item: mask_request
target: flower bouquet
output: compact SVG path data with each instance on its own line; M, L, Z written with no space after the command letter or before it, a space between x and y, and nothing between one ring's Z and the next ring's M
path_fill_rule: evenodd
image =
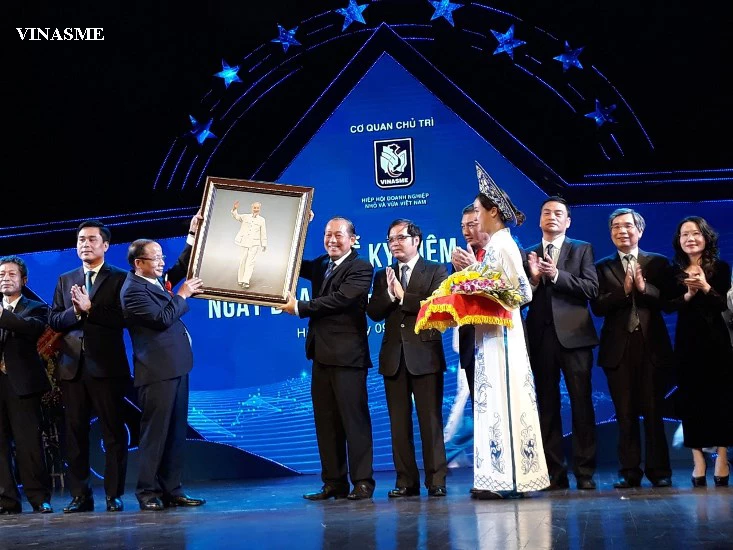
M421 308L416 321L415 332L434 328L444 332L447 328L455 326L489 324L513 327L512 310L519 308L522 302L522 295L507 279L502 277L500 272L492 270L483 264L476 264L464 270L451 274L430 297L421 302Z

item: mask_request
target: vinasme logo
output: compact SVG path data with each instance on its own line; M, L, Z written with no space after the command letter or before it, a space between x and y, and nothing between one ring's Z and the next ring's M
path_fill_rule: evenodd
M38 41L56 41L60 40L85 41L104 41L104 28L16 28L21 40Z

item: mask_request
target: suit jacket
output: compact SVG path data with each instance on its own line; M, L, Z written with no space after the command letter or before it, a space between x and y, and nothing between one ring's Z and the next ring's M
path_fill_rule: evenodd
M120 302L120 290L126 276L126 271L105 262L97 274L90 297L92 306L88 314L77 319L70 296L70 289L75 284L84 286L85 280L83 266L67 272L59 277L55 290L52 308L49 317L49 324L53 330L63 333L57 373L61 380L71 380L76 376L82 352L82 338L83 340L84 367L91 376L98 378L129 377L130 372L124 340L124 319Z
M624 289L625 270L617 252L598 261L596 265L599 282L599 297L591 303L594 314L604 318L598 355L598 366L610 369L617 368L622 358L626 343L630 335L627 326L632 306L632 294L626 295ZM650 355L651 362L656 366L672 366L672 345L662 313L663 300L674 283L671 266L667 258L658 254L646 252L640 249L637 258L646 282L645 293L640 293L634 289L633 293L646 349Z
M308 330L306 341L306 357L325 365L365 368L371 368L372 364L368 348L367 325L365 311L373 274L373 266L368 262L360 258L354 249L326 280L325 273L329 260L328 254L312 260L304 260L301 265L300 276L312 282L312 300L298 302L298 313L301 318L309 317Z
M38 393L43 393L51 389L47 376L45 365L37 351L37 341L46 328L48 317L48 305L22 296L18 302L13 312L4 310L0 316L0 329L6 331L5 342L3 349L4 362L11 387L18 396L23 396Z
M132 272L128 272L121 291L122 307L133 347L134 386L137 387L182 376L193 369L193 354L188 333L180 317L190 310L186 299L177 295L172 295L162 287ZM174 286L183 279L191 252L191 246L187 245L176 263L166 274L164 278Z
M384 333L379 358L379 373L390 377L398 371L403 352L407 369L412 375L421 375L444 371L446 367L441 332L435 329L422 330L419 334L415 334L415 327L417 316L420 310L420 302L430 296L449 275L445 266L436 262L424 260L421 256L416 263L401 304L391 299L387 290L386 269L394 269L399 273L397 265L379 270L375 276L373 292L367 308L367 314L374 321L386 320Z
M539 340L548 320L552 320L558 340L563 347L571 349L598 345L599 340L588 307L589 301L598 297L598 281L591 243L573 239L566 237L561 247L557 261L558 277L555 284L541 281L537 288L533 290L533 298L529 305L526 322L530 345ZM541 258L544 254L541 242L525 250L528 253L534 251ZM529 276L529 268L525 263L525 270Z

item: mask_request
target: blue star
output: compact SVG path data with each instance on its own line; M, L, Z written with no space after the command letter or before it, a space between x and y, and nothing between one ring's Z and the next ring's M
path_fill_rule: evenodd
M571 67L575 67L579 69L583 68L578 58L584 47L582 47L575 49L571 49L567 41L565 41L565 52L562 54L553 58L555 60L557 60L563 63L563 72L567 71Z
M522 45L526 44L525 41L514 39L514 25L512 24L506 33L502 33L492 30L491 31L494 36L498 41L499 45L493 53L494 56L506 52L513 61L513 50Z
M199 123L193 116L189 115L191 122L193 126L189 133L195 137L199 144L203 144L204 141L208 138L216 138L217 136L210 132L210 128L213 122L213 119L209 119L209 121L205 123Z
M590 113L585 114L585 117L594 119L598 128L607 122L612 123L616 121L610 114L616 109L616 105L614 104L607 107L603 107L597 98L595 101L595 111Z
M289 30L284 29L282 26L278 24L278 30L279 34L278 38L270 40L272 42L281 43L281 44L285 53L291 45L296 46L302 45L295 39L295 34L297 31L298 27L294 27L293 29Z
M431 18L431 21L441 17L445 18L453 27L454 24L452 12L464 6L461 4L453 3L448 0L429 0L435 10Z
M362 14L368 6L366 5L358 5L355 0L349 0L349 5L345 8L339 8L334 11L345 17L342 29L342 33L352 22L358 22L364 24L366 23Z
M238 76L239 66L229 66L227 62L222 59L222 71L216 73L213 75L223 79L227 89L232 82L243 82Z

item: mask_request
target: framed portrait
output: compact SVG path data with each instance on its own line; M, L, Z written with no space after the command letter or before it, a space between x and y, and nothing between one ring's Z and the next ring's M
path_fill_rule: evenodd
M312 203L314 188L264 182L213 177L209 176L206 181L201 211L203 218L196 236L188 270L188 277L201 277L204 291L194 297L224 300L273 307L287 302L287 292L295 294Z

